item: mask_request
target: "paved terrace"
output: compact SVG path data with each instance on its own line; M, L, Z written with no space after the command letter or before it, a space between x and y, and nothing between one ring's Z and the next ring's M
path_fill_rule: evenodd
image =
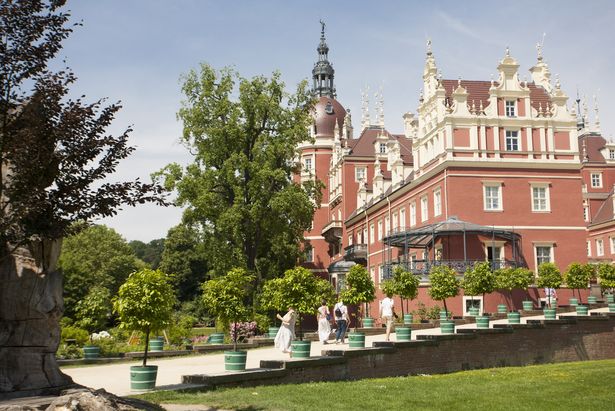
M157 389L181 388L181 375L200 374L216 375L231 373L224 370L224 356L222 352L208 354L169 358L156 358L147 360L149 365L158 365ZM139 365L140 361L102 365L92 365L63 368L62 371L71 376L75 382L96 389L103 388L107 391L121 396L133 394L130 388L130 365ZM289 356L272 347L262 347L248 350L246 369L259 369L261 360L288 360L293 361ZM316 340L311 346L311 356L320 356L323 349L333 349L348 350L348 341L343 345L323 344ZM417 335L435 335L440 334L440 327L412 331L412 339L416 340ZM366 336L366 347L371 347L373 342L386 340L384 334ZM521 317L521 323L525 323L529 320L537 320L544 319L544 315ZM456 328L476 328L476 324L458 325ZM490 321L490 325L501 323L507 323L507 319ZM589 312L608 312L608 308L597 308ZM568 316L577 314L573 312L561 314ZM392 341L397 340L394 332L391 336Z

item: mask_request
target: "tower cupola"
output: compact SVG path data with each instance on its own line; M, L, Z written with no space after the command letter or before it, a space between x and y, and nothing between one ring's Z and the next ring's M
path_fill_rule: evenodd
M321 33L320 42L317 48L318 54L318 61L316 62L312 71L313 83L313 91L315 95L320 97L324 96L332 98L335 98L336 92L334 85L334 70L328 59L328 54L329 48L326 42L325 35L325 24L321 19Z

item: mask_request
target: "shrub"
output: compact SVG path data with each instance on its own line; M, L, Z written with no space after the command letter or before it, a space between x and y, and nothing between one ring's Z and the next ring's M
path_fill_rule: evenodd
M87 330L78 327L72 326L63 327L61 333L61 341L64 342L69 339L75 339L78 345L83 345L87 343L89 339L89 334Z
M257 332L257 324L254 320L250 322L244 322L232 323L230 329L230 335L233 340L241 341L245 341L249 338L251 338L255 336Z
M590 279L594 276L594 268L591 264L587 264L571 263L564 274L564 280L566 284L570 288L577 289L578 295L581 300L581 295L579 290L582 288L586 288L589 284Z
M615 266L609 263L600 263L597 268L597 275L600 280L601 290L610 290L612 291L615 287Z
M450 313L446 305L446 298L454 297L458 295L460 286L460 281L457 277L455 271L449 267L445 266L434 266L431 270L429 277L431 284L430 288L428 292L431 298L435 300L441 300L448 317L450 317Z
M271 325L271 321L267 315L258 313L254 313L254 321L256 322L257 326L257 333L258 335L267 333L268 329Z
M56 353L56 359L78 359L83 357L83 353L82 349L78 346L74 344L67 344L64 343L60 344Z

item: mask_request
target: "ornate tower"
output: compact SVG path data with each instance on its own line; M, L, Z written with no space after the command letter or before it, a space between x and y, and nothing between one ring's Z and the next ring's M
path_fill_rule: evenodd
M321 36L319 45L317 49L318 53L318 59L312 71L313 81L313 90L315 94L320 97L324 96L332 98L336 98L336 91L334 85L334 70L329 61L328 60L328 53L329 49L325 39L325 24L322 20L320 21L321 27Z

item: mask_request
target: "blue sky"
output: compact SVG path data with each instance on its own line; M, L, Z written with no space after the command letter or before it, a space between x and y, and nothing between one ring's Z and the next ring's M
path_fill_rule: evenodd
M610 139L615 133L615 46L615 1L526 1L504 2L482 1L309 1L104 0L68 0L74 20L84 22L66 42L61 55L80 78L73 90L92 100L105 97L112 101L121 100L123 107L111 130L116 132L130 126L134 128L131 141L137 151L118 168L117 179L137 178L149 181L149 175L170 162L188 163L191 157L178 142L182 127L175 117L181 102L180 76L205 61L215 67L234 66L245 78L280 70L290 92L301 79L310 78L320 34L320 19L325 20L330 59L335 69L338 100L352 111L355 130L359 126L361 89L368 85L372 93L383 88L386 127L392 132L402 132L402 114L417 108L427 38L431 38L436 62L444 77L450 79L489 80L508 46L520 65L521 79L536 61L535 44L545 36L543 53L553 75L559 74L563 90L574 99L578 90L590 99L597 93L603 134ZM114 228L129 240L148 240L165 237L168 229L181 221L181 209L140 206L120 211L117 216L99 221Z

